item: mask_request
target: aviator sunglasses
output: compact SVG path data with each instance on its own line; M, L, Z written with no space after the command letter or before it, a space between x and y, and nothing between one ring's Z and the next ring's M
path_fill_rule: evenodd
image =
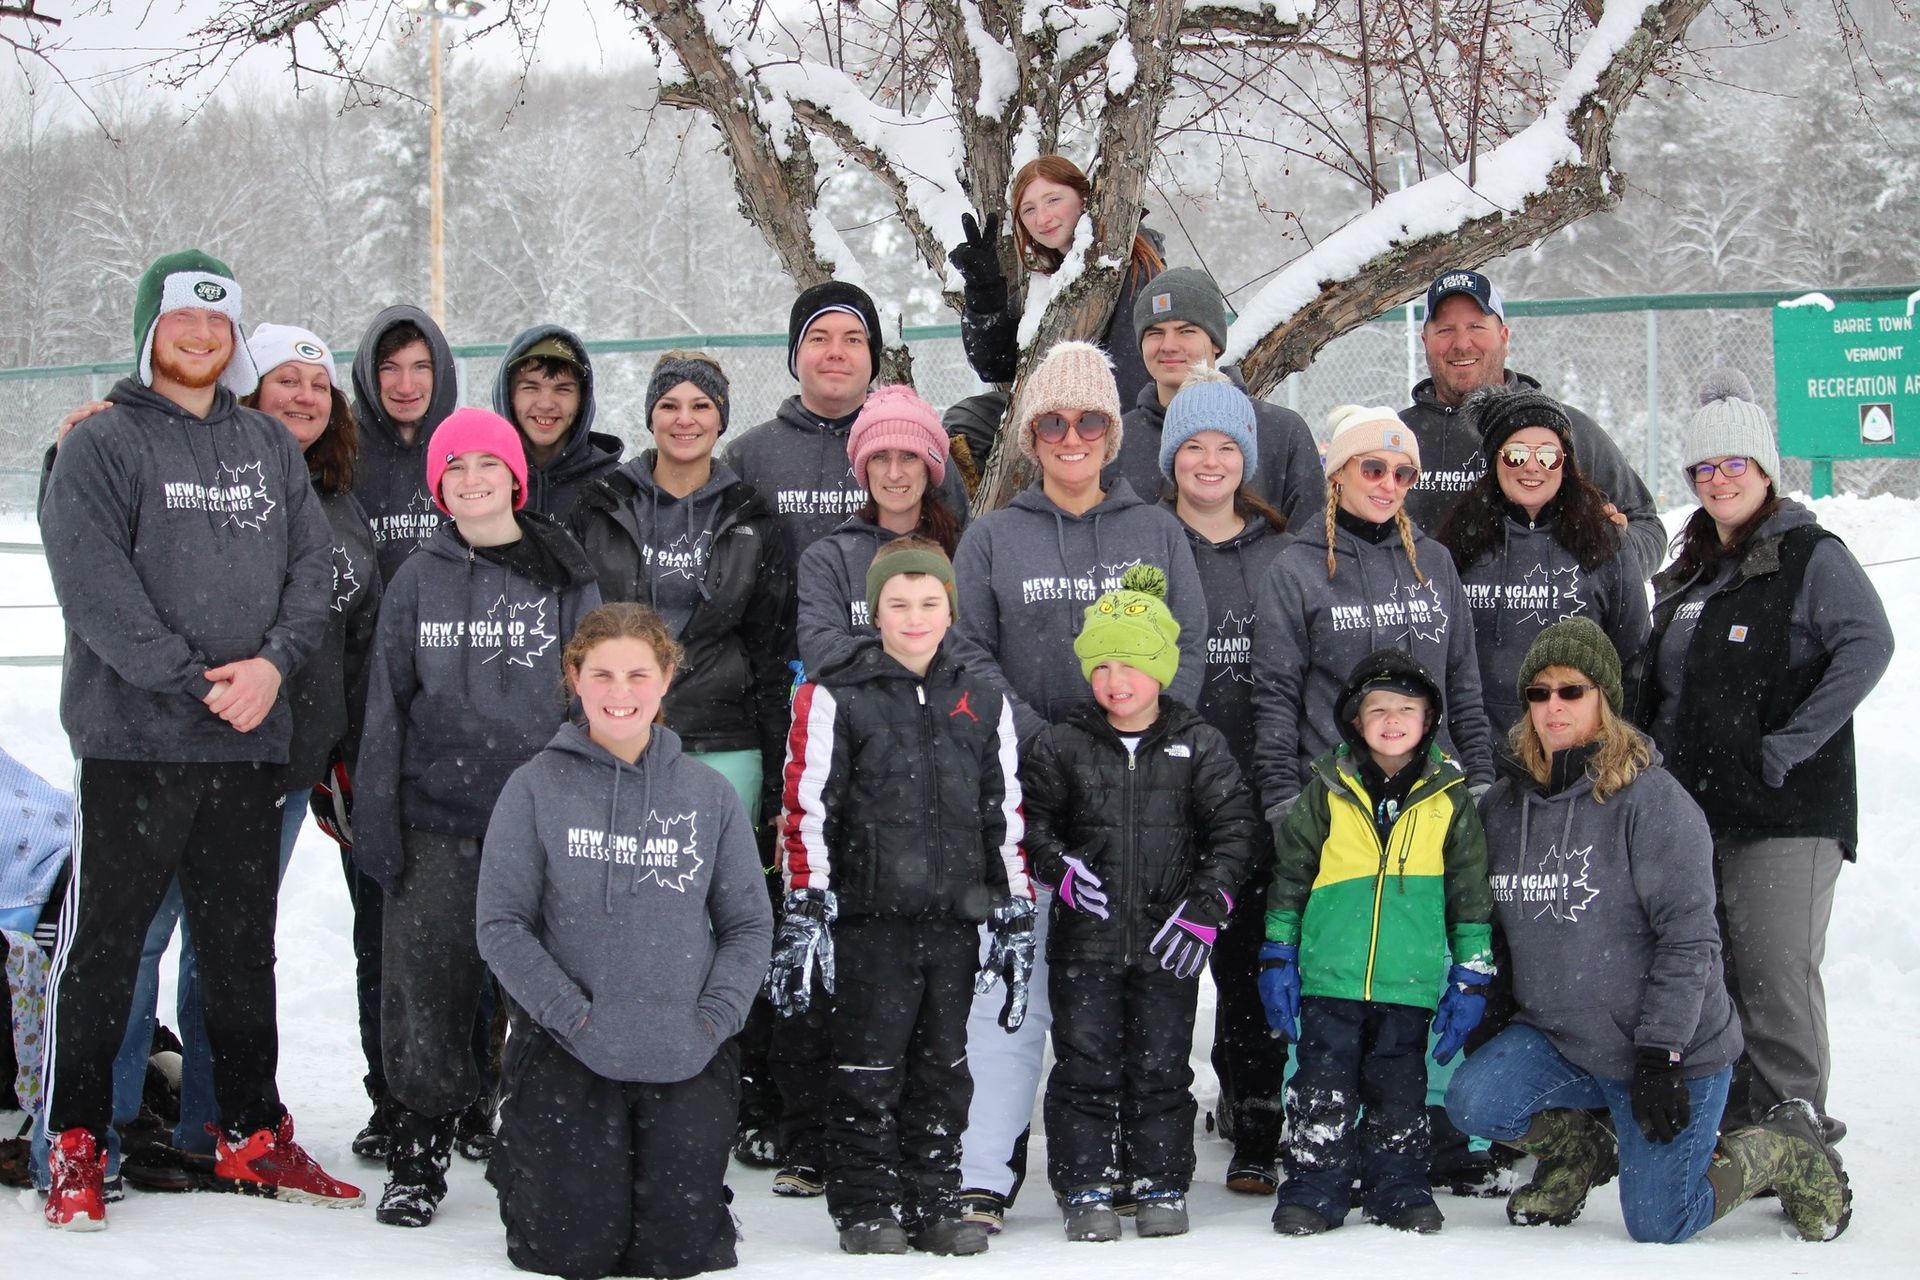
M1569 684L1559 686L1537 685L1528 685L1524 691L1527 702L1538 704L1547 702L1551 698L1557 696L1562 702L1579 702L1587 693L1596 687L1591 684Z
M1082 441L1093 442L1101 440L1112 426L1112 419L1104 411L1091 410L1081 413L1073 429ZM1038 438L1050 444L1059 442L1065 438L1070 425L1068 418L1059 412L1047 412L1033 419L1033 428Z
M1503 446L1499 451L1500 460L1511 469L1523 468L1530 459L1537 461L1542 468L1550 471L1558 469L1564 460L1564 455L1560 446L1553 444L1530 445L1510 443Z
M1362 479L1370 483L1376 483L1391 473L1396 484L1404 488L1412 486L1419 478L1419 468L1411 464L1400 464L1390 467L1384 460L1377 458L1364 458L1359 461L1359 473Z

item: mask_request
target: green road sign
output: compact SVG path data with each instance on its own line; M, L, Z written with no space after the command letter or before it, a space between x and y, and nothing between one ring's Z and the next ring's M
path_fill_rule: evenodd
M1820 460L1889 456L1920 457L1920 321L1915 320L1920 293L1880 300L1836 302L1819 293L1777 304L1773 310L1773 337L1780 452L1784 455Z

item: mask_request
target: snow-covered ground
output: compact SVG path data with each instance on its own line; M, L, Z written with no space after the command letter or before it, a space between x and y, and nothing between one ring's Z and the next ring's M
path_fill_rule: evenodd
M1280 1240L1269 1231L1267 1202L1233 1195L1222 1187L1226 1145L1202 1134L1189 1237L1098 1248L1065 1244L1049 1197L1036 1181L984 1260L850 1260L839 1253L821 1202L773 1198L768 1173L735 1168L731 1180L744 1230L740 1276L801 1279L859 1273L928 1277L963 1273L1079 1277L1241 1275L1298 1267L1369 1276L1547 1274L1570 1280L1675 1271L1692 1280L1742 1280L1791 1275L1866 1277L1915 1275L1920 1239L1920 1125L1915 1069L1920 1047L1920 861L1907 862L1903 797L1920 772L1920 551L1920 503L1888 497L1816 503L1820 515L1870 568L1903 644L1893 668L1860 714L1862 853L1841 879L1826 968L1836 1064L1831 1110L1852 1126L1844 1150L1857 1196L1853 1228L1836 1244L1800 1244L1772 1202L1754 1203L1673 1254L1627 1240L1611 1187L1599 1192L1572 1228L1511 1229L1499 1201L1441 1200L1449 1225L1439 1238L1411 1238L1359 1223L1314 1240ZM492 1196L477 1167L456 1161L448 1199L432 1228L414 1233L378 1226L369 1210L327 1211L214 1195L164 1196L134 1193L112 1209L109 1232L70 1237L45 1230L32 1192L0 1195L0 1278L49 1275L178 1276L196 1268L237 1268L295 1278L511 1274ZM334 848L310 826L288 875L280 914L281 1087L307 1146L328 1168L377 1194L381 1174L345 1150L366 1112L354 1020L349 915ZM64 786L72 766L57 720L58 669L0 667L0 740L10 752ZM0 609L0 656L57 653L60 633L52 610ZM36 556L0 553L0 606L51 601L44 566ZM0 518L0 543L36 540L30 520ZM1212 1091L1203 1032L1195 1056L1202 1106ZM172 963L164 971L163 1009L171 1004Z

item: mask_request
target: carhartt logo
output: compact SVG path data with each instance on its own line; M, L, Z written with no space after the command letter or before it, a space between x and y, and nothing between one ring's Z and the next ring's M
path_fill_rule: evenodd
M303 340L298 340L293 347L294 353L306 362L315 363L324 361L326 354L323 349L316 344Z
M1403 431L1396 428L1385 428L1382 433L1382 448L1404 452L1408 452Z
M962 714L978 723L978 717L970 707L970 691L964 691L949 714L949 719Z
M227 293L225 287L212 281L202 281L193 286L193 293L202 300L211 303L218 302L224 299Z
M1748 636L1749 628L1745 625L1735 624L1730 629L1728 637L1730 642L1739 643L1744 643Z
M1158 314L1169 312L1172 308L1171 295L1164 293L1153 295L1151 304L1153 313Z

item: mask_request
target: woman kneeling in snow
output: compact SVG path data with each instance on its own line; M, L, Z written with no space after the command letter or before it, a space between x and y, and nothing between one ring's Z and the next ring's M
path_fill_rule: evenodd
M498 1188L510 1260L522 1269L571 1277L622 1275L680 1277L735 1266L735 1234L723 1181L739 1103L738 1033L769 961L773 923L750 823L735 791L717 771L684 755L677 735L655 720L681 654L662 619L644 606L624 602L589 613L564 651L565 674L587 723L563 725L541 754L512 774L487 832L478 891L479 950L517 1006L505 1053L498 1149L489 1173Z

